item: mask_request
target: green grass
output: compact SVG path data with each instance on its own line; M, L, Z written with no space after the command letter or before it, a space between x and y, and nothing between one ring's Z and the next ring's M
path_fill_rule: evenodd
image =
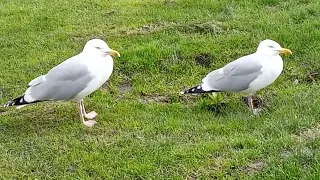
M317 179L320 175L319 127L320 87L315 74L312 82L308 75L319 71L320 47L320 19L320 4L318 0L267 0L232 2L225 0L126 0L108 1L96 0L90 1L62 0L50 1L38 0L14 1L0 0L0 57L1 61L0 84L0 104L24 92L27 82L37 76L45 73L55 65L80 52L88 39L96 37L106 40L111 48L119 51L123 57L115 59L115 70L107 86L86 98L85 102L88 110L94 110L98 112L97 124L92 128L85 127L80 123L75 104L70 102L66 103L41 103L18 110L11 108L0 108L0 179L196 179L263 179ZM294 51L292 56L283 56L285 65L284 71L275 83L257 93L263 100L265 110L258 116L252 115L241 100L242 94L223 94L223 104L216 104L209 96L178 96L180 90L197 84L208 72L244 55L254 52L259 42L267 37ZM200 54L207 54L209 63L205 66L198 65L194 59ZM298 78L299 84L293 83ZM255 167L258 163L263 167Z

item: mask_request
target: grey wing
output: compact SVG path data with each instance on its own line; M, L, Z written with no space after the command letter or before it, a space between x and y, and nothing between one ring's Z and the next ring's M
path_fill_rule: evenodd
M226 65L222 68L211 72L203 79L203 83L202 85L205 89L222 91L231 92L237 92L242 91L248 89L250 83L258 77L261 72L262 65L258 61L253 54L251 55L245 56L234 61Z
M45 75L42 75L38 77L29 82L28 87L37 85L38 84L42 82L43 82L43 81L45 77Z
M80 63L79 59L75 56L60 64L49 71L46 75L40 76L29 83L30 87L28 89L25 94L25 99L31 99L36 101L55 100L53 101L67 100L71 99L84 89L86 88L88 84L93 78L86 65Z

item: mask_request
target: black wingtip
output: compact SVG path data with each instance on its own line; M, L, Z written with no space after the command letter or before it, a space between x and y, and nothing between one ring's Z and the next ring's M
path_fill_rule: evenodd
M205 91L205 89L204 91L201 85L199 85L194 87L193 87L185 91L181 91L180 94L196 94L205 93L216 92L220 92L216 90Z
M21 96L7 102L4 106L5 107L14 106L18 106L23 105L30 104L29 102L25 101L24 96L24 95Z
M14 101L8 101L7 103L3 105L3 107L7 107L12 106L14 105Z

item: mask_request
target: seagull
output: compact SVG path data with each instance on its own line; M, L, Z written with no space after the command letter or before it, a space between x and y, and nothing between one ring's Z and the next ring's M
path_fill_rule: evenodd
M281 53L286 54L292 54L291 49L282 48L277 42L267 39L260 42L258 47L255 53L242 57L234 61L227 64L223 67L215 70L206 75L206 77L202 79L202 83L185 91L181 91L180 94L196 93L224 92L238 92L247 94L247 99L248 105L251 111L256 114L255 110L254 110L252 97L253 93L273 83L278 77L281 73L283 69L283 61L280 55Z
M29 84L24 94L6 103L3 107L16 106L17 109L21 108L27 105L45 101L76 101L79 109L80 117L83 124L91 128L96 122L94 119L98 114L94 111L87 113L86 112L84 104L84 98L98 89L108 80L112 73L113 69L113 60L111 56L115 56L120 57L119 51L111 50L105 41L98 39L92 39L87 42L84 47L82 52L70 58L53 68L46 74L33 79ZM89 119L86 122L84 118Z

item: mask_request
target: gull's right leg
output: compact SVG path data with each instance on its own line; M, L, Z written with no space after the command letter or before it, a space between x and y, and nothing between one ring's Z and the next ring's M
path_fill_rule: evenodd
M84 125L89 126L87 127L92 127L96 122L97 121L91 120L85 121L84 118L85 115L84 110L81 103L82 99L79 103L77 103L80 115L80 119Z
M253 103L252 94L249 94L247 97L247 102L250 110L253 111L254 110Z
M94 111L92 111L88 113L86 113L84 105L84 100L82 99L81 98L80 103L81 104L83 111L84 117L87 119L94 119L97 115L98 114Z
M253 103L252 94L249 94L247 97L247 101L249 108L253 113L254 115L258 115L258 113L262 110L259 108L255 109Z

